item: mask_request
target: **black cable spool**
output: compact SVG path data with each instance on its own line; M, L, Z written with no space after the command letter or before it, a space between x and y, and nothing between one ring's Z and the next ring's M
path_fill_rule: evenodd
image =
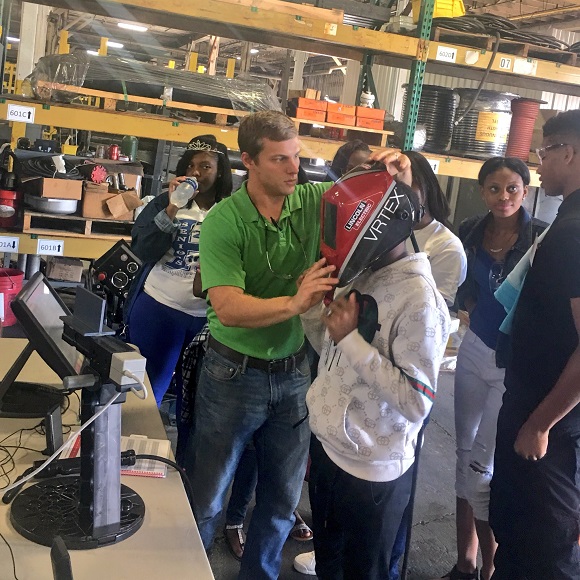
M426 127L427 138L423 150L430 152L446 152L450 146L458 98L454 90L449 88L435 85L424 85L422 91L418 114L417 123ZM406 110L408 99L408 87L406 83L403 105L404 110Z
M482 90L472 108L454 128L450 152L454 155L482 159L486 159L493 156L503 156L505 153L511 120L511 100L519 96L514 94L488 90ZM455 89L459 93L460 99L456 114L460 119L473 100L477 89Z

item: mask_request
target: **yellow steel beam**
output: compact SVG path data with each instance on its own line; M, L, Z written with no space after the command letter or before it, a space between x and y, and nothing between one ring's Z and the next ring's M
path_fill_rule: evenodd
M227 58L227 63L226 78L234 78L235 67L236 63L236 59L232 58Z
M240 5L218 0L204 0L204 2L191 2L191 0L167 0L160 4L158 0L108 0L99 4L107 4L122 5L126 8L144 9L148 11L168 13L181 17L185 20L194 19L226 24L230 27L250 28L256 30L264 30L284 37L305 38L321 41L326 44L359 49L361 58L365 50L373 50L393 53L413 58L417 50L417 39L413 38L345 25L305 16L281 13L274 10L261 9L250 4ZM232 28L232 38L241 38L240 34ZM323 43L320 48L321 53L327 51ZM86 2L88 10L93 2Z
M59 37L58 54L69 54L70 45L68 43L68 38L69 34L67 30L62 29L59 33Z
M37 238L48 239L63 240L64 244L63 255L67 257L76 257L86 259L95 259L101 256L111 248L116 243L117 239L95 239L78 235L77 237L65 237L61 234L31 234L0 230L0 236L18 237L20 239L19 246L19 253L28 254L37 254Z
M107 56L108 44L107 46L108 38L106 37L101 37L100 40L100 46L98 52L99 56Z
M477 179L480 168L483 162L475 159L467 159L429 153L425 153L425 157L430 160L439 161L437 173L438 175L454 177L459 177L469 179ZM529 167L531 179L530 184L535 187L540 187L539 178L534 167Z
M233 149L237 149L237 130L209 124L180 121L158 115L93 109L79 105L67 105L55 103L45 104L24 99L6 99L0 98L0 119L6 119L8 103L30 106L35 108L35 124L48 125L69 128L78 128L105 133L124 135L134 135L138 137L170 140L183 143L189 142L192 137L199 134L213 134L221 142Z

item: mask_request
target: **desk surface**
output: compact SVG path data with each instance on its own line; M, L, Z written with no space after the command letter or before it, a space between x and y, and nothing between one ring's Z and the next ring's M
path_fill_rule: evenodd
M209 580L213 577L179 474L169 468L167 478L161 479L130 476L124 476L121 481L136 491L145 500L146 510L144 525L134 535L118 544L93 550L70 552L74 577L80 580L106 578L112 580L121 580L174 578L182 580ZM18 579L23 580L53 580L49 548L30 542L14 531L9 518L9 507L0 502L0 530L11 546L15 556ZM122 435L143 434L151 438L167 438L153 396L143 401L129 394L122 410ZM53 384L60 384L58 376L34 353L18 379ZM27 340L0 338L0 377L4 374L26 344ZM32 427L39 422L34 419L0 419L0 440L22 427ZM40 453L20 449L15 456L17 472L10 473L11 481L34 461L43 457ZM13 579L10 555L5 544L0 542L0 580ZM21 444L36 449L44 448L44 437L25 432ZM71 396L71 408L63 418L63 424L73 424L76 419L76 397ZM18 445L17 437L3 441L3 445ZM6 487L6 479L0 481L0 487Z

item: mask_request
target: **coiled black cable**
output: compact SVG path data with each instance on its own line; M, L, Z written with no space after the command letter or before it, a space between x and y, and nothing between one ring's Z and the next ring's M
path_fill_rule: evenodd
M42 157L18 158L18 169L20 176L26 177L31 176L37 176L64 179L80 180L83 179L75 164L67 159L64 160L66 173L62 173L58 172L51 156L40 156Z
M479 34L488 34L493 36L498 32L501 39L530 44L537 46L559 50L568 50L569 46L564 42L559 40L552 36L538 33L519 30L516 24L502 17L489 14L483 14L479 15L468 15L452 18L433 18L432 31L436 27L440 27L455 31ZM580 53L580 47L576 49Z

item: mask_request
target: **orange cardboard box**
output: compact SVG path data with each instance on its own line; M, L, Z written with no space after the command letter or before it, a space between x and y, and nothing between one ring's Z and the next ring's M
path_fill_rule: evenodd
M296 118L301 119L309 120L319 122L324 122L326 114L325 111L318 110L297 108L296 111Z
M377 109L365 107L357 106L356 109L356 116L359 117L371 119L382 120L384 119L386 111L381 109Z
M328 102L327 105L327 109L328 113L337 113L350 116L356 116L356 106L347 105L340 103L332 103Z
M356 125L357 127L373 129L378 130L382 130L384 125L382 119L373 119L362 117L356 117Z
M323 101L319 100L302 97L298 97L296 100L298 108L305 109L310 109L320 111L327 111L327 101Z
M343 114L341 113L327 112L326 117L326 122L333 123L350 126L355 126L355 121L356 119L354 115Z

